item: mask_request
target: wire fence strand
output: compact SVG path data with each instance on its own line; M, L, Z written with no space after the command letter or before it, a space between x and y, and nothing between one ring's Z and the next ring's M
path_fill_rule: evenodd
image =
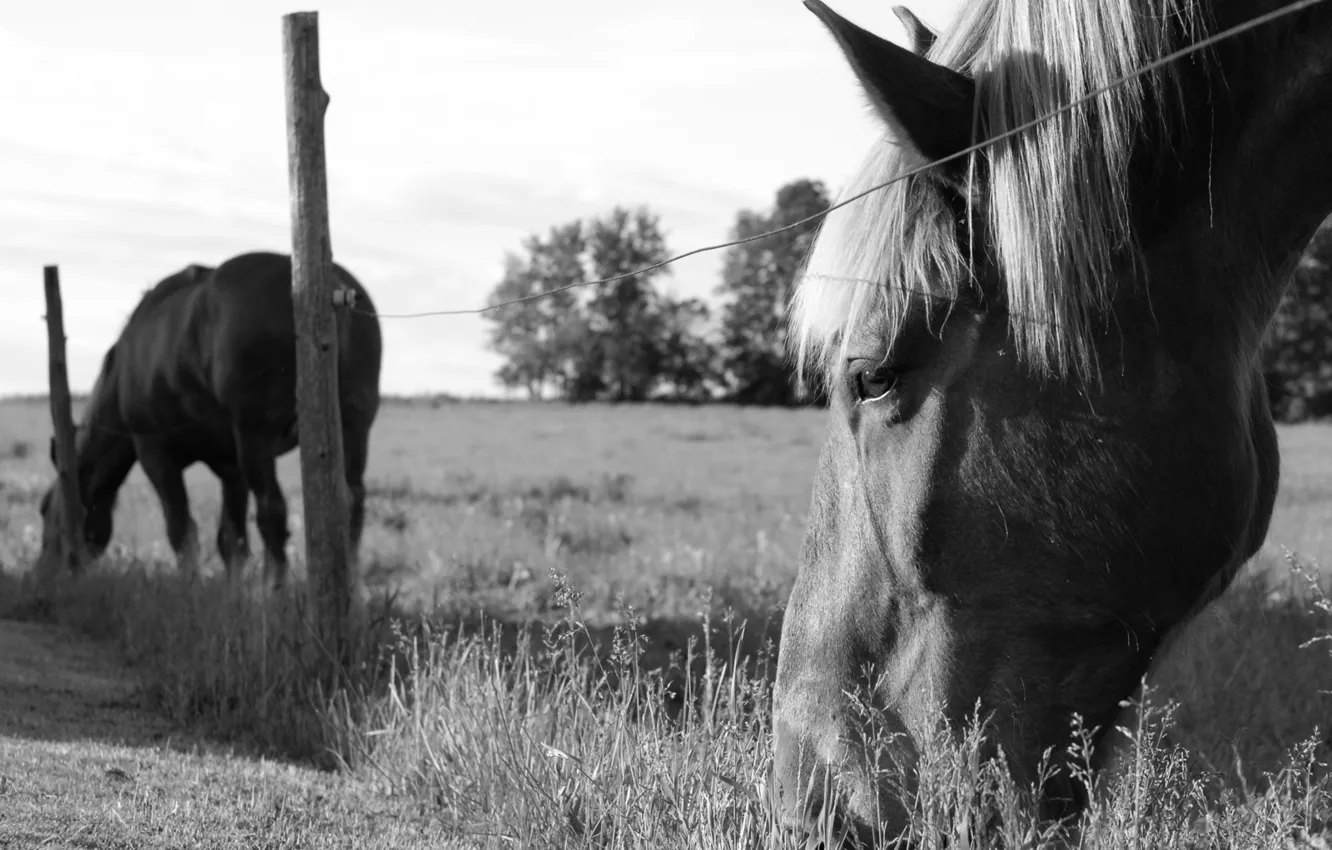
M996 136L973 144L952 154L916 167L831 205L825 209L794 222L762 233L693 249L667 259L635 270L596 280L576 282L479 308L444 309L412 313L385 313L351 309L383 319L411 319L442 316L477 315L536 300L574 289L611 283L648 273L696 255L734 247L769 238L813 222L838 209L897 183L954 160L988 148L1004 140L1034 128L1149 73L1214 45L1281 18L1310 8L1326 0L1296 0L1296 2L1235 25L1150 62L1083 96Z
M1298 0L1291 4L1232 27L1158 59L1084 96L997 136L972 145L955 153L913 169L831 205L826 209L781 227L758 234L698 248L637 270L597 280L578 282L480 308L429 311L417 313L386 313L362 310L353 306L346 309L384 319L410 319L441 316L482 314L508 306L535 300L573 289L609 283L650 272L691 256L754 242L795 229L882 189L932 168L983 149L1039 125L1152 71L1279 18L1313 7L1326 0ZM93 429L128 437L136 434L91 423ZM836 278L848 282L873 283L859 278ZM1026 317L1016 317L1022 320L1036 322L1044 321ZM153 436L171 436L175 431L159 433ZM825 279L831 276L816 275Z

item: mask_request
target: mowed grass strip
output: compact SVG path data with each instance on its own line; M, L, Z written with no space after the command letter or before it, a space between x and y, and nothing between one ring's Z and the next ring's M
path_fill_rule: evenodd
M173 748L120 747L96 742L47 742L0 738L0 847L69 847L131 850L197 848L310 848L431 848L468 845L351 779L309 768L222 754L183 752Z

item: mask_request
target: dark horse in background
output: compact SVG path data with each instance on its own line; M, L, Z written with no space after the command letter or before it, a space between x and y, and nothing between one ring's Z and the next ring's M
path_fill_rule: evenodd
M198 530L191 514L182 472L197 461L206 464L222 483L222 505L216 545L229 576L238 576L250 553L246 525L249 492L255 495L257 524L265 549L265 577L276 586L286 580L287 505L276 474L276 458L297 446L295 333L290 256L260 252L235 256L215 268L192 265L168 277L146 293L108 352L76 431L75 464L85 519L76 569L101 555L110 541L117 493L137 461L160 498L168 537L181 571L194 576L201 560ZM363 524L368 438L380 404L381 330L367 291L349 272L334 264L339 283L357 292L356 309L338 311L339 356L338 377L346 479L350 494L351 547L356 553ZM43 544L39 565L58 556L63 517L60 499L52 498L53 488L42 498Z

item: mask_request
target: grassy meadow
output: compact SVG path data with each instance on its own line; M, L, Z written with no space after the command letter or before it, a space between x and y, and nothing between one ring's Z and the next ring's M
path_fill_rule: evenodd
M580 847L759 847L772 838L763 804L770 687L782 606L794 578L824 414L770 409L394 402L386 405L374 432L362 567L373 605L356 669L335 686L307 673L311 641L299 593L269 599L211 578L188 587L176 579L156 498L137 468L120 496L111 551L92 575L62 588L49 617L111 642L144 673L151 706L174 721L267 754L328 766L366 780L381 799L401 802L457 846ZM1332 630L1315 565L1332 563L1332 426L1282 427L1282 486L1268 543L1229 595L1208 610L1156 673L1150 706L1118 778L1108 777L1097 804L1079 825L1037 823L1002 775L972 758L975 742L945 743L926 762L915 824L920 846L1047 846L1072 838L1086 847L1231 847L1316 846L1332 812L1332 786L1324 767L1332 708L1330 645L1308 642ZM46 402L0 403L0 614L34 617L23 577L41 539L37 503L51 476ZM198 466L186 478L213 572L219 486ZM295 579L302 578L299 458L294 451L278 467L289 498Z

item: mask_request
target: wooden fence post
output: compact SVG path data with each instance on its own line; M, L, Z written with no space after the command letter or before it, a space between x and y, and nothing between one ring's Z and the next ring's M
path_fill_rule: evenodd
M75 433L67 372L66 341L63 324L63 309L59 278L58 266L44 266L44 282L48 339L49 397L54 433L55 460L58 474L56 498L61 499L63 517L61 554L57 561L43 565L49 574L38 576L39 583L54 580L57 571L81 568L80 550L83 525L83 509L78 488L75 458Z
M313 612L325 646L338 660L345 657L357 602L355 566L350 556L347 501L338 388L338 342L328 205L323 119L329 100L320 80L317 12L298 12L283 16L283 34L292 239L292 264L296 338L297 418L304 504L304 532Z

